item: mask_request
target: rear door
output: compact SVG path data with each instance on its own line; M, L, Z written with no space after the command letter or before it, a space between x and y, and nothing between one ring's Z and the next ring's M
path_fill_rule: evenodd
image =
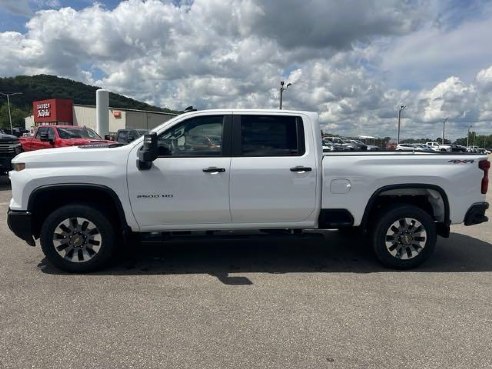
M231 173L230 194L232 222L240 224L248 223L253 224L298 223L312 220L316 209L317 161L312 132L306 125L301 116L261 114L243 114L234 116L233 133L233 156L231 162Z

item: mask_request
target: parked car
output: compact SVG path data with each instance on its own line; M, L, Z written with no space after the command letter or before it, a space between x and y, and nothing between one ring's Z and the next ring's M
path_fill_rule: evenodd
M413 144L409 144L401 143L396 146L396 151L415 151L415 146Z
M415 146L415 151L432 152L433 152L432 148L424 144L413 144L414 148Z
M22 151L22 147L17 137L13 135L6 134L1 131L0 134L0 174L5 174L12 169L11 164L11 160L18 154Z
M33 136L19 138L23 151L33 151L41 149L54 148L70 146L76 146L100 143L115 143L113 142L102 139L97 133L88 127L67 125L52 125L48 126L38 126Z
M433 151L445 152L451 152L451 145L441 144L440 144L437 142L426 142L426 145L430 147Z
M131 142L148 132L148 130L146 129L134 129L128 128L126 129L119 129L116 134L115 141L119 143L126 144Z
M367 145L361 142L361 141L350 139L344 139L343 142L344 142L344 146L347 151L367 151Z
M379 151L382 149L379 146L367 144L367 151Z
M336 151L334 146L333 143L332 143L328 141L323 141L322 148L323 152L331 152Z
M423 144L413 143L402 143L398 145L397 144L396 151L409 151L428 152L432 152L435 150L433 150L428 146Z
M454 144L452 144L451 147L451 151L454 152L467 152L467 148L465 146Z
M344 143L342 139L338 137L324 137L322 142L323 142L324 145L330 145L333 147L333 151L345 151Z

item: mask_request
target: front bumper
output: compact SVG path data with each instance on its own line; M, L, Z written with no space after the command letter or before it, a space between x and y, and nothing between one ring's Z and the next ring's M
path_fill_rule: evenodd
M479 202L481 203L476 203L471 206L467 212L465 216L464 223L466 226L478 224L489 221L487 216L485 216L485 212L489 207L489 203L485 202Z
M31 213L27 211L15 211L9 209L7 216L7 222L10 229L15 235L24 240L31 246L35 246L35 242L32 233L32 222Z

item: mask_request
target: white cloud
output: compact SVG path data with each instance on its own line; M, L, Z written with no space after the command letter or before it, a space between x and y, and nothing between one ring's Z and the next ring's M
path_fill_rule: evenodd
M128 0L111 10L97 4L78 11L68 7L38 11L27 22L27 33L0 32L0 42L8 51L0 54L0 75L50 73L98 85L128 96L162 106L178 109L191 105L200 108L241 107L278 108L280 80L293 84L284 94L284 108L318 111L324 126L333 133L355 135L396 136L396 113L401 104L407 105L402 125L402 136L438 136L438 128L445 117L449 117L449 134L456 137L461 136L466 122L492 119L492 107L487 95L492 89L491 51L483 45L476 46L477 35L485 34L492 24L492 16L484 10L481 18L473 22L465 20L448 27L436 26L436 22L450 21L440 13L442 9L423 1L402 2L397 0L340 1L312 0L303 3L292 0L281 2L253 0L204 0L188 1L179 6L175 2ZM57 7L56 0L48 2L38 0L38 6Z

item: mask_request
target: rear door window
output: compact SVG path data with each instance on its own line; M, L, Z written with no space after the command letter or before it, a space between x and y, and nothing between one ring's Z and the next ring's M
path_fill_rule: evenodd
M240 156L301 156L305 153L304 136L304 131L301 117L291 116L246 115L241 116L241 138L240 143L241 147L240 152Z

